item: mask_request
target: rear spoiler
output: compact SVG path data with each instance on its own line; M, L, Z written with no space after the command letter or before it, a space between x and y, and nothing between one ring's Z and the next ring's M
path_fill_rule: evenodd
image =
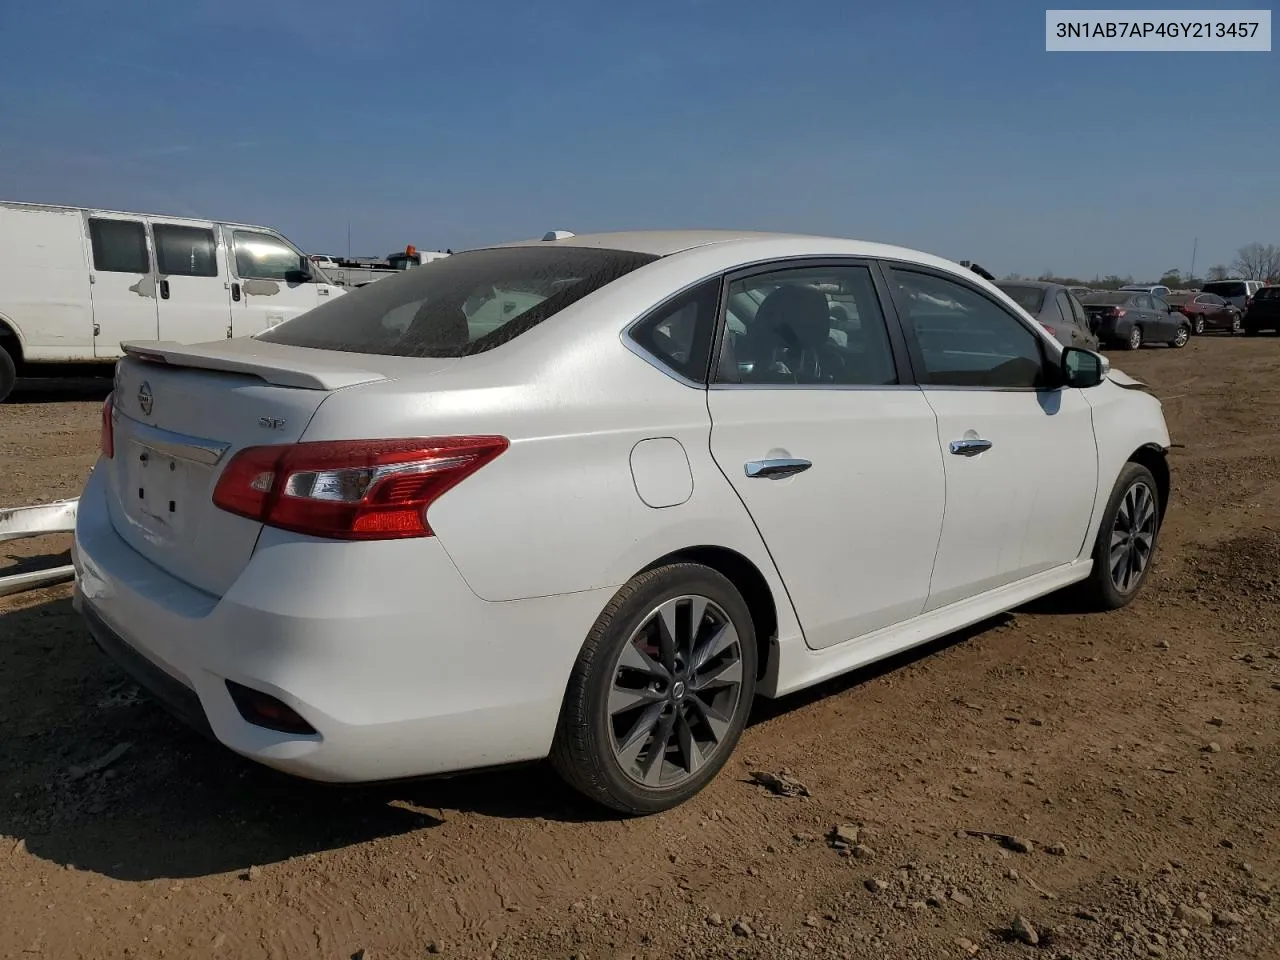
M202 344L187 345L166 341L122 342L121 347L127 357L144 362L254 376L278 386L329 391L387 379L381 374L356 368L341 367L306 359L304 350L291 351L287 362L272 363L270 345L250 338L241 338Z

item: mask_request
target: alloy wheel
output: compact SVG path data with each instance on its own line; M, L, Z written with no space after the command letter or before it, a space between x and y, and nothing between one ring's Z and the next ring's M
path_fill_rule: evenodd
M1111 580L1117 590L1125 594L1134 592L1152 558L1157 525L1156 501L1150 486L1142 480L1131 485L1122 498L1113 523L1110 541L1109 559Z
M1205 321L1203 317L1196 317L1194 333L1201 336L1205 331Z
M1190 334L1187 326L1180 326L1173 341L1174 347L1182 347L1188 342Z
M1135 325L1129 334L1128 343L1129 349L1134 350L1140 348L1142 341L1142 336L1141 329Z
M739 708L743 692L743 659L739 635L726 611L709 598L694 595L671 598L650 611L623 646L616 661L607 706L612 751L619 768L630 779L646 787L663 789L676 788L694 776L719 750Z

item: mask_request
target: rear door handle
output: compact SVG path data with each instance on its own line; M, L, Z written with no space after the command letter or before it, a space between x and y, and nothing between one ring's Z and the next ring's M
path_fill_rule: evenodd
M812 465L811 461L803 459L778 458L747 462L745 466L746 476L750 478L761 478L778 479L794 475L808 470Z
M952 454L968 457L972 457L990 449L993 445L991 441L983 439L964 439L950 442L949 449Z
M168 279L161 279L159 282L160 297L166 300L170 298L170 287Z

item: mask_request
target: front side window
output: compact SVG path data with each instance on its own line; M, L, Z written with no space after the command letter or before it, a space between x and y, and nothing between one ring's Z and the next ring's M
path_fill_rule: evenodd
M165 224L153 224L159 274L169 276L214 277L218 274L214 234L211 229Z
M992 300L968 286L938 276L892 267L890 273L918 348L917 376L921 385L1005 388L1041 388L1047 386L1042 339Z
M144 227L141 222L100 218L89 218L90 235L95 271L143 274L151 272Z
M716 382L751 384L882 386L899 382L886 324L872 276L867 266L839 265L778 270L731 281L727 295L729 310L717 366Z
M562 310L613 281L657 259L655 255L593 248L549 245L479 249L446 257L380 280L258 334L258 339L297 346L356 353L412 357L461 357L485 352L513 339Z
M300 282L308 278L304 264L307 259L274 235L257 231L233 230L233 238L237 276L243 279L269 280L283 282Z
M701 383L705 381L719 302L720 281L718 277L702 283L678 297L635 326L630 334L635 343L664 365L684 378Z

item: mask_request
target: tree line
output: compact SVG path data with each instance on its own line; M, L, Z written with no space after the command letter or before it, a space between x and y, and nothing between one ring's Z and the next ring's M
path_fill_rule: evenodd
M1172 289L1199 289L1205 282L1233 278L1262 280L1269 284L1280 284L1280 246L1253 242L1239 249L1236 258L1231 265L1216 265L1209 268L1204 277L1196 277L1174 268L1166 271L1158 280L1150 282L1165 285ZM1109 275L1088 280L1057 276L1049 269L1034 279L1071 286L1083 286L1095 289L1117 289L1122 286L1136 282L1132 276ZM1005 280L1024 279L1020 274L1010 274Z

